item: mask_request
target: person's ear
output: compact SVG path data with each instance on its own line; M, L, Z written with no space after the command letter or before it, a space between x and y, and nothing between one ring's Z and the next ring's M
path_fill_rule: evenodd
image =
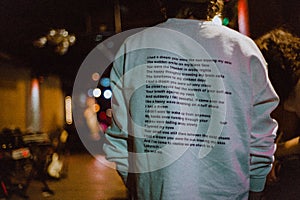
M284 110L291 112L296 112L296 106L295 106L296 104L294 95L290 95L286 101L285 99L284 106Z

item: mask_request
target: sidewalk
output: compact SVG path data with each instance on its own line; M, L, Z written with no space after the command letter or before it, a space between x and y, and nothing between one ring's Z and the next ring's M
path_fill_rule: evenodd
M55 194L49 197L43 197L41 190L43 186L41 182L35 181L37 180L32 181L27 191L27 196L28 194L30 200L101 200L126 200L126 190L124 185L121 179L118 175L116 171L112 168L113 166L105 160L103 156L99 155L97 159L87 153L83 153L79 154L75 154L68 157L68 176L58 181L48 181L49 187L53 190ZM10 200L20 200L23 199L15 195Z

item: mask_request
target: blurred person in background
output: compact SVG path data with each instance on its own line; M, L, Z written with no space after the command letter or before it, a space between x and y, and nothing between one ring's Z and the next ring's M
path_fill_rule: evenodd
M128 189L130 199L152 200L161 199L179 200L186 199L216 199L253 200L262 198L266 177L271 169L275 147L274 142L277 130L277 122L269 116L278 104L278 98L267 76L266 63L260 51L253 40L227 27L214 23L212 19L222 13L223 0L161 0L161 10L166 18L165 22L140 32L128 38L121 47L111 72L112 102L112 124L105 134L104 150L109 161L116 162L117 169Z
M257 39L256 42L261 50L268 64L269 77L276 91L280 98L280 104L272 114L272 116L279 122L279 128L276 141L277 145L277 149L275 155L276 160L273 168L268 177L268 182L270 185L268 193L269 199L299 199L300 195L300 131L299 127L300 107L300 38L294 35L287 28L276 28Z

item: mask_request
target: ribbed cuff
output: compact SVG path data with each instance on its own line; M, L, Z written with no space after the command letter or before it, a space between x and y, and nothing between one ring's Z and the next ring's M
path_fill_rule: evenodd
M263 191L265 186L266 180L266 178L251 178L250 181L250 191L255 192L259 192Z

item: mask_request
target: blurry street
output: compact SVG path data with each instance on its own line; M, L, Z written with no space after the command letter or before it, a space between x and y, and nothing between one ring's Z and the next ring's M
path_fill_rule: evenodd
M43 196L42 191L41 192L43 186L41 182L34 180L31 183L27 191L27 196L28 194L30 200L41 200L45 199L50 200L119 200L126 199L126 190L121 179L118 175L116 171L112 169L113 165L112 165L105 160L103 156L99 155L97 159L87 153L79 153L68 156L68 173L67 177L60 180L52 180L48 181L49 187L56 193L52 196L47 197ZM15 195L10 200L20 200L23 199Z

